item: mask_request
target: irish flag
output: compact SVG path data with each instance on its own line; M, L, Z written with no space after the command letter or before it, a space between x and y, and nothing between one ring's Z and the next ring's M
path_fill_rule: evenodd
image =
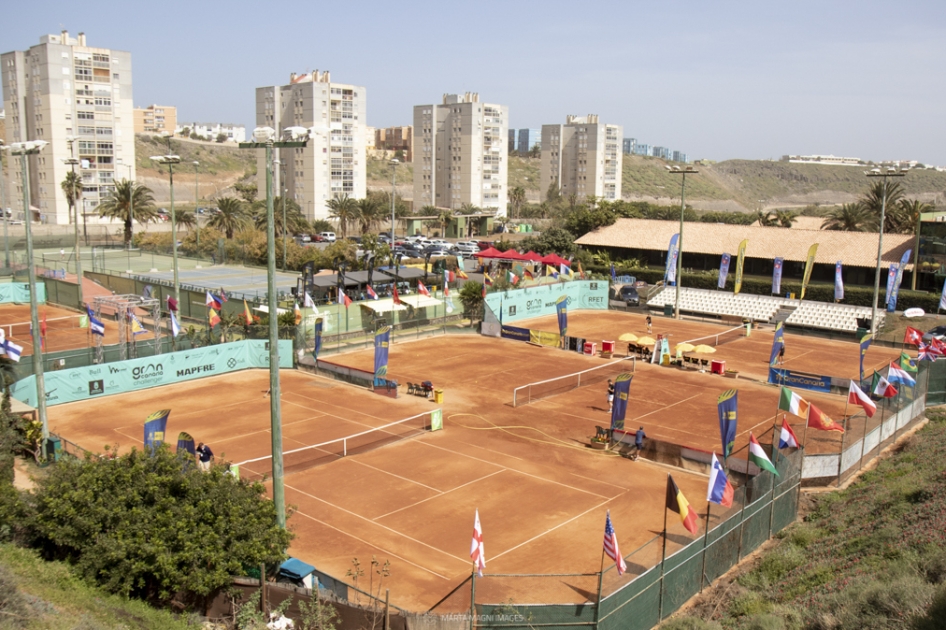
M767 456L759 443L750 431L750 439L748 460L763 470L766 470L778 476L778 472L775 467Z
M785 387L781 387L779 406L779 410L786 411L800 417L806 418L808 415L809 405L806 401L789 389Z

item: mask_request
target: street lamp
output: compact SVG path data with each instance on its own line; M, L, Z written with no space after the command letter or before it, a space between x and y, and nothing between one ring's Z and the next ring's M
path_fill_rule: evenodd
M43 367L43 356L41 332L39 323L35 266L33 262L33 247L31 231L32 216L30 208L29 164L26 156L38 154L49 143L41 140L18 142L6 147L12 155L19 155L21 160L23 199L25 218L26 251L30 301L31 332L33 348L33 368L35 377L37 400L37 408L42 429L42 440L41 449L44 459L47 454L47 441L49 437Z
M167 165L169 169L170 193L170 203L172 244L173 278L174 297L179 309L180 307L179 272L178 266L177 245L176 219L175 212L173 188L173 165L181 163L181 159L178 155L169 154L162 156L151 156L150 160L158 164ZM172 342L176 339L172 335ZM169 148L170 150L170 141L168 138Z
M200 164L199 161L192 161L195 171L195 207L194 214L196 226L196 244L198 252L198 256L200 256L200 215L198 211L199 209L199 185L198 168Z
M400 161L395 158L390 161L392 167L392 185L391 208L391 241L390 245L393 250L395 242L395 210L396 188L396 169Z
M680 286L682 278L682 252L684 225L685 201L685 183L687 174L697 174L699 171L688 165L682 169L678 166L665 166L671 174L682 176L681 189L681 200L680 221L677 248L676 288L675 295L675 319L680 319Z
M286 197L288 193L288 189L284 187L282 190L282 222L283 236L283 270L287 272L287 231L288 233L286 210Z
M882 202L879 226L878 248L875 275L875 282L872 305L871 330L871 334L876 333L877 327L877 309L879 293L884 228L885 214L888 187L887 180L888 177L904 177L906 174L906 170L898 170L894 168L881 169L875 168L865 172L865 176L874 178L878 177L883 178L883 187Z
M269 348L270 396L272 450L273 498L279 526L285 528L286 524L281 421L278 338L278 305L275 270L275 236L273 192L273 148L301 148L306 146L310 132L304 128L292 127L285 130L288 141L276 142L276 131L269 127L259 127L253 130L253 141L238 144L241 149L265 149L266 180L267 238L267 298L269 314Z
M78 303L78 307L81 312L85 307L83 296L83 275L81 265L81 256L79 240L78 225L79 202L77 194L75 168L79 161L74 154L74 146L75 138L67 135L66 140L70 148L70 158L62 160L64 164L70 165L72 177L72 203L74 210L74 251L76 268Z

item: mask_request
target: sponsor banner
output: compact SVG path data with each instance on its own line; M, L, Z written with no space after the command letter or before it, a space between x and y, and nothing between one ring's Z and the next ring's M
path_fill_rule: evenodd
M171 412L170 408L152 413L145 421L144 426L144 446L152 450L157 447L165 441L166 428L169 415Z
M842 261L836 261L835 278L835 282L834 297L836 301L844 300L844 289L842 273Z
M623 430L625 426L625 418L631 384L634 375L630 373L622 373L615 378L614 385L615 394L611 414L611 429Z
M803 277L802 285L799 299L804 299L805 293L809 282L817 252L818 243L811 245L807 254Z
M894 313L897 303L899 290L905 268L909 261L912 251L911 249L907 249L905 253L902 256L893 285L893 290L888 299L887 306L887 310Z
M269 349L267 340L246 340L235 342L110 363L106 363L48 372L44 375L47 406L87 400L96 396L124 393L252 368L264 368L269 366ZM35 376L31 375L12 384L11 396L33 407L37 405L36 396ZM280 368L292 368L292 340L279 340Z
M30 300L28 283L21 283L11 282L9 283L0 283L0 303L28 303ZM37 282L37 299L38 303L46 303L46 288L44 282Z
M821 392L830 393L831 391L832 378L828 376L817 375L785 369L775 368L770 367L768 383L778 384L793 388L798 388Z
M886 310L893 313L894 309L891 305L891 299L893 296L893 288L898 272L898 266L896 263L892 263L889 267L886 285Z
M744 239L740 244L738 249L734 285L734 294L739 294L742 286L744 263L748 239Z
M676 278L677 260L679 253L678 244L679 234L674 234L671 239L668 249L664 278L665 283L669 285L675 285Z
M737 427L738 399L738 391L734 389L723 392L718 398L718 412L723 458L726 459L731 455L734 449Z
M718 279L718 289L725 289L726 281L728 276L731 257L728 253L722 254Z
M554 333L543 331L533 330L529 330L529 341L532 343L544 346L553 347L557 348L561 347L561 340L562 338Z
M376 385L379 380L384 380L387 374L388 364L388 357L390 341L390 334L391 328L386 325L376 332L375 339L375 349L374 374Z
M557 301L565 293L568 310L592 309L597 310L608 310L608 281L575 280L568 282L557 282L551 285L535 286L506 291L490 292L486 297L486 303L490 310L505 324L529 318L557 314Z
M531 332L529 329L503 325L502 328L501 337L525 342L531 342Z
M772 287L772 293L778 295L780 292L784 260L782 257L776 257L774 260Z

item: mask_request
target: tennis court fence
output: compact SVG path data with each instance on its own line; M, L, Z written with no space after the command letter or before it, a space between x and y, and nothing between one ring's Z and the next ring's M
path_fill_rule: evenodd
M384 446L420 436L431 430L433 416L441 417L442 410L436 409L384 425L332 440L283 452L283 466L284 474L295 473L336 461L342 458L360 454L375 450ZM272 454L239 462L241 477L257 477L272 476Z
M68 330L82 328L83 321L83 315L77 314L75 315L65 316L53 318L49 318L44 321L41 318L40 325L42 330L44 322L48 335L57 331ZM25 320L24 322L4 323L0 325L0 327L8 338L15 340L20 339L29 339L31 334L31 322Z
M534 401L564 393L585 386L603 382L625 372L636 373L636 357L626 357L621 359L599 366L559 377L531 383L515 388L513 392L513 407L529 404Z
M716 347L722 344L730 342L746 336L746 326L738 326L714 335L710 335L684 341L695 346L701 344Z

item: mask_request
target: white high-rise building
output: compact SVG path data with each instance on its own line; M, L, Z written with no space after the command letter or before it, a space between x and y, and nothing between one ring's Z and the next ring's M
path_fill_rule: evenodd
M65 224L69 222L68 202L60 185L72 167L62 162L71 156L69 139L73 140L75 157L82 162L76 168L82 179L81 210L89 214L114 188L114 179L134 178L135 160L131 53L87 46L83 32L73 39L64 31L59 34L41 36L39 44L26 51L15 51L0 55L4 107L6 112L5 143L44 140L50 144L39 154L29 157L30 195L34 218L50 223ZM22 215L23 201L21 158L8 156L6 190L10 207Z
M414 177L413 188L415 211L424 206L434 206L440 208L459 209L466 203L485 209L496 210L498 215L505 215L507 210L508 140L508 106L481 103L477 93L467 93L463 95L444 95L442 105L415 105L413 147Z
M331 82L330 73L316 70L310 74L291 74L289 85L256 88L256 125L274 128L281 137L283 129L290 127L314 128L305 148L275 149L275 157L279 162L273 169L273 196L280 196L285 190L290 198L295 199L307 220L329 218L328 202L336 197L364 198L366 194L366 87ZM258 155L258 186L260 198L265 198L265 155L261 150Z
M622 170L623 166L622 139L623 130L622 126L599 123L597 114L582 117L569 115L564 125L542 125L540 184L543 195L554 182L564 197L575 193L581 200L590 195L610 200L621 199Z

